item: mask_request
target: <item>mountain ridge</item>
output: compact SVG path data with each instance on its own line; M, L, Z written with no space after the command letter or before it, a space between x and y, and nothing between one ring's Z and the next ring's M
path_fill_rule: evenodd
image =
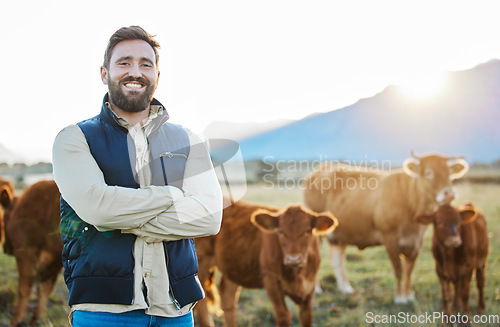
M364 98L349 106L324 113L308 116L292 123L239 140L240 146L244 160L311 160L322 158L326 160L380 160L401 161L410 156L412 149L418 153L438 152L448 155L464 155L469 161L480 162L491 162L500 158L500 129L496 126L500 121L500 60L492 60L468 70L449 72L447 76L447 87L437 96L426 100L416 101L404 96L397 86L389 86L372 97Z

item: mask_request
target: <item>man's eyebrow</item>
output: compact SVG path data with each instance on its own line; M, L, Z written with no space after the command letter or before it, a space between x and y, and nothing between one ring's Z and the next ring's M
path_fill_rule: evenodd
M154 63L150 58L144 57L143 58L142 56L141 61L145 61L153 65L155 65L155 61Z
M129 56L124 56L119 58L114 62L117 63L123 61L131 60L135 57ZM145 61L153 65L156 64L149 58L145 57L141 57L140 59L141 61Z

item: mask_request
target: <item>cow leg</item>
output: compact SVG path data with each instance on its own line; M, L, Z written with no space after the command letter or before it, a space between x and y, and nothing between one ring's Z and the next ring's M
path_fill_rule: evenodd
M25 322L27 315L29 299L36 275L36 270L37 254L31 250L22 250L15 251L16 262L18 271L18 297L13 317L10 322L11 326L15 326L19 323Z
M460 306L462 290L462 284L460 278L462 277L459 277L457 281L454 283L455 289L455 293L453 299L453 309L456 311L460 311Z
M266 290L269 298L273 306L275 317L276 325L279 327L287 327L291 326L292 317L291 313L287 307L285 301L285 296L282 289L281 284L279 280L277 275L273 274L269 274L263 276L263 283Z
M299 309L299 318L300 322L303 327L308 327L312 326L312 313L313 309L312 300L314 295L314 291L307 296L307 297L305 301L300 304Z
M471 269L467 271L467 272L463 278L459 281L461 285L460 299L458 299L459 303L459 308L462 308L463 310L466 314L470 314L469 301L470 287L470 283L472 278L473 270Z
M451 313L449 306L449 302L451 301L452 297L451 290L449 282L445 279L441 277L440 278L441 290L442 296L442 300L443 310L446 315L450 315Z
M41 251L39 269L40 280L37 289L37 296L38 300L36 309L31 320L30 325L35 325L39 320L44 321L47 319L47 306L49 298L55 288L57 279L62 267L60 260L60 255L55 257L47 251Z
M206 299L201 299L203 300L198 301L195 308L196 312L196 319L199 327L212 327L214 326L214 322L209 312Z
M413 256L405 256L404 265L404 287L403 292L406 296L408 300L409 301L413 301L415 300L415 296L412 290L411 285L411 277L413 269L415 265L416 259L416 254L415 256L411 255Z
M50 296L55 288L57 278L59 274L55 274L47 279L39 282L37 287L38 299L37 306L30 322L30 325L35 325L39 321L46 321L47 317L47 310L48 300Z
M345 294L353 294L353 289L348 280L346 271L345 266L345 253L346 245L342 244L331 244L330 251L330 257L333 268L335 273L337 284L339 291Z
M390 236L386 236L383 241L385 248L393 267L394 272L396 279L396 296L394 302L396 304L406 304L408 301L408 296L405 291L402 284L403 274L403 269L400 257L398 242L397 238Z
M224 317L225 327L237 327L236 318L236 310L240 292L241 286L233 282L223 275L221 278L219 287L221 299L221 305L224 312Z
M214 322L209 310L209 301L215 307L219 310L221 310L217 307L221 304L218 301L218 292L215 286L215 268L210 266L213 264L211 258L200 257L199 262L199 277L204 289L206 294L206 298L202 299L197 303L195 308L197 313L197 320L199 327L210 327L214 326Z
M478 292L478 311L482 312L486 309L485 298L484 298L485 276L485 271L486 267L484 263L482 265L476 268L476 284Z

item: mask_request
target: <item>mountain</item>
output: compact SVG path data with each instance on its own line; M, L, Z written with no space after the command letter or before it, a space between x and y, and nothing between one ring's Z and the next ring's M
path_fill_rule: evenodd
M282 119L280 120L276 120L263 123L240 123L221 121L215 121L210 123L203 132L203 135L208 139L225 139L238 140L246 138L272 130L291 123L294 121L292 120Z
M447 78L447 87L439 95L424 101L412 99L405 95L395 86L389 86L380 93L370 98L362 99L350 106L325 113L314 115L262 133L238 140L244 160L264 159L268 161L287 160L350 160L354 161L371 160L401 162L410 155L411 149L418 153L438 152L449 155L464 155L469 162L491 162L500 158L500 60L493 60L465 71L449 72Z
M0 163L4 163L11 164L15 163L24 162L25 158L22 156L6 148L4 145L0 144Z

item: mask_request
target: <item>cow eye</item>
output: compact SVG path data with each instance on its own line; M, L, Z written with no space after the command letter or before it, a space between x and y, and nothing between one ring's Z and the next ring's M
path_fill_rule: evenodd
M424 176L425 178L430 180L434 179L434 171L430 168L426 168L424 172Z

